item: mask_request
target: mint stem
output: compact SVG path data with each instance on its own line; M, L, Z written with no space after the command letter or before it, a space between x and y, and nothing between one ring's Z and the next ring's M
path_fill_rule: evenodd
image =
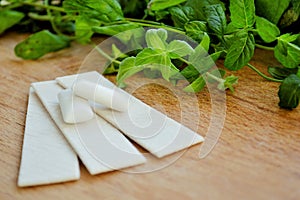
M141 26L149 27L158 28L162 28L169 31L185 35L185 32L171 27L164 25L159 25L151 23L151 24L143 22L141 22L131 21L131 22Z
M274 51L274 47L269 47L258 44L255 44L256 47L260 48L265 50Z
M54 31L59 35L63 35L63 34L57 27L54 21L54 17L52 15L49 5L49 0L45 0L46 11L48 16L49 16L51 25Z
M208 72L206 72L203 74L211 78L219 83L224 83L225 80L214 75ZM191 63L183 58L179 57L181 58L177 58L188 65L193 65Z
M94 48L102 55L107 59L110 61L120 65L121 63L121 62L113 58L106 53L100 48L94 44Z
M282 80L277 79L270 77L267 76L261 72L259 70L249 63L246 65L251 69L253 70L262 77L266 79L267 80L275 82L282 82Z
M127 18L124 19L131 22L138 22L150 24L159 25L165 25L163 23L159 23L159 22L152 21L141 19Z
M108 26L110 25L123 24L130 23L128 22L141 26L157 28L162 28L169 31L174 32L185 35L185 32L173 27L159 23L157 23L145 20L138 20L129 18L125 18L125 20L121 21L116 21L108 23L103 23Z
M45 15L40 15L36 13L30 12L29 11L28 16L31 18L35 20L44 21L50 21L54 19L54 17L53 16ZM69 20L73 18L70 16L64 15L66 16L62 16L61 19L64 20Z
M26 2L22 2L20 3L24 5L28 5L30 6L42 8L47 9L53 10L61 12L65 12L64 8L59 7L55 6L47 5L36 3L25 1Z
M188 61L181 57L179 57L178 60L179 60L187 64L187 65L191 65L191 62Z
M48 21L52 20L52 17L51 17L47 15L39 15L35 13L30 12L29 14L28 12L28 16L32 19L42 21Z
M205 75L220 83L224 83L225 81L225 80L214 75L208 72L206 72Z
M7 6L1 7L0 5L0 11L3 10L9 10L17 8L22 6L23 4L19 2L15 3L8 4Z

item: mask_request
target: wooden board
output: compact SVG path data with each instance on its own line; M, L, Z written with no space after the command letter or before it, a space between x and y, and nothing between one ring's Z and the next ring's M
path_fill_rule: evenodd
M129 173L144 170L139 168L126 171L119 171L93 176L89 175L81 163L81 179L75 182L28 188L17 188L17 180L20 160L27 104L28 90L31 82L43 81L88 70L80 67L92 47L73 44L71 48L48 55L37 61L25 61L15 57L13 50L14 46L27 36L13 33L8 33L0 37L0 85L1 89L0 100L0 125L1 129L0 142L0 199L77 199L81 198L90 199L163 199L218 199L299 199L300 195L300 108L290 111L279 109L277 105L278 101L277 92L279 83L271 83L260 78L252 71L247 68L233 73L241 78L234 94L227 92L227 107L225 123L222 134L215 148L205 159L199 160L198 156L200 145L194 146L176 159L168 158L157 160L151 157L147 158L151 165L148 169L162 168L149 173ZM209 124L211 108L209 95L208 91L197 94L197 104L190 95L183 95L184 101L181 106L178 100L172 95L171 91L161 86L151 84L135 90L134 95L146 103L164 112L171 117L194 129L201 135L205 135ZM267 65L278 65L271 52L256 49L255 58L250 62L266 73ZM90 68L104 63L89 60ZM195 106L199 106L200 114L194 112ZM96 38L95 43L101 42L101 38ZM109 76L110 80L115 81L114 76ZM194 124L201 121L199 128ZM138 77L141 81L145 78ZM125 89L130 91L131 87ZM222 62L217 63L221 66Z

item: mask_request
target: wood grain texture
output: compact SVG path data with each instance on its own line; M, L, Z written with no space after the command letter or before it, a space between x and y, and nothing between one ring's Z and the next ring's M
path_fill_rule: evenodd
M219 142L209 156L202 160L198 158L200 144L191 148L173 162L168 164L168 158L159 160L149 157L149 163L155 167L166 165L162 169L147 173L132 173L121 171L111 172L91 177L81 163L81 179L75 182L28 188L17 188L17 182L27 105L28 91L31 82L48 80L82 71L81 64L91 50L91 46L82 46L74 44L68 49L48 55L37 61L25 61L15 57L13 50L15 44L27 36L13 33L8 33L0 37L0 125L1 129L0 142L0 199L110 199L300 199L300 108L290 111L279 109L277 105L278 101L277 92L279 83L272 83L264 80L247 68L233 73L241 78L234 94L227 92L227 107L225 123ZM206 134L211 112L210 96L207 91L197 94L197 102L195 103L192 95L183 95L184 101L179 102L170 90L162 86L150 84L134 90L134 95L148 104L161 110L176 120L181 121L189 127L196 128L198 133L204 136ZM265 72L268 65L278 65L271 52L256 50L255 58L250 62ZM92 61L90 64L95 66L103 64ZM195 112L195 106L199 106L199 113ZM200 127L195 126L196 121L200 121ZM102 38L96 38L94 42L100 42ZM115 76L109 76L110 80L114 80ZM222 61L217 64L222 67Z

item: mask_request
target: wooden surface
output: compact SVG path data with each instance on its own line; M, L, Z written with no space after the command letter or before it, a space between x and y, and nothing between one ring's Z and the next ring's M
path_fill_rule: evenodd
M172 163L167 164L174 156L168 157L161 160L149 159L150 170L161 166L161 169L146 173L129 173L144 169L141 167L91 176L81 163L81 177L79 181L53 185L25 188L17 188L17 180L21 153L29 87L31 82L50 80L58 76L63 76L79 72L81 64L90 51L92 47L73 44L71 48L48 55L37 61L25 61L15 57L13 50L16 43L24 39L26 35L21 35L10 33L0 37L0 125L1 129L0 142L0 199L126 199L300 199L300 108L290 111L279 109L277 96L278 84L265 81L250 70L246 68L234 73L240 77L238 85L234 94L227 92L227 109L224 127L218 143L209 156L201 160L198 157L200 145L192 147ZM200 126L196 131L205 137L210 119L211 105L208 91L197 94L197 103L199 103L200 115L193 112L195 108L190 95L184 96L183 108L167 88L155 85L148 85L135 91L134 95L151 105L165 112L174 119L179 120L191 128L195 127L195 123L200 119ZM264 71L269 64L277 64L271 52L256 50L255 58L250 62ZM100 42L101 38L94 41ZM92 63L96 65L102 63Z

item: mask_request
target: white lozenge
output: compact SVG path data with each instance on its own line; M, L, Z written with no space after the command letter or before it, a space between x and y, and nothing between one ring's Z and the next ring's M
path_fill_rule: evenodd
M65 89L67 90L62 90L58 95L58 99L62 115L65 122L66 123L71 123L71 124L84 122L90 120L94 117L94 113L88 101L74 95L72 90L70 89Z
M127 95L116 90L105 87L95 83L84 80L81 80L74 83L73 88L74 94L75 94L81 97L101 104L107 107L117 111L126 111L128 108L129 95Z

